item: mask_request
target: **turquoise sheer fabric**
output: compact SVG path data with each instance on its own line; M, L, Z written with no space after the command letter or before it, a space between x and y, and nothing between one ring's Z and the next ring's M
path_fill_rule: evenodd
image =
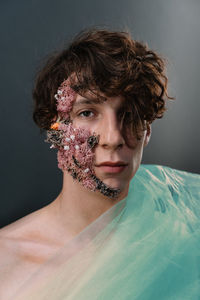
M168 300L195 300L200 299L200 175L176 170L166 167L154 165L141 165L130 184L128 196L116 204L87 227L58 253L38 270L19 291L15 299L22 299L81 300L86 299L97 300L153 300L157 299Z

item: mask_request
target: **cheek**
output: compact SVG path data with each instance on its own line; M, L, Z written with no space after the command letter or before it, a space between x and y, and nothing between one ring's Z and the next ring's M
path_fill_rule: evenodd
M74 128L78 129L82 129L91 133L92 136L92 133L98 132L98 126L95 125L94 122L87 122L81 121L83 122L79 121L75 121L75 119L73 123L72 123Z
M96 186L94 182L91 177L94 173L93 169L94 153L92 148L95 146L98 141L98 137L91 135L91 132L82 128L77 129L71 124L67 125L62 125L63 132L62 143L59 148L58 155L58 167L64 171L68 171L72 176L75 179L83 183L84 186L88 187L92 190L94 190Z
M135 156L141 152L142 147L142 143L138 142L134 140L130 142L125 144L124 147L124 152L127 157L127 158L133 158L133 160ZM123 150L122 151L123 153Z
M139 141L137 144L136 142L133 149L132 147L130 152L129 150L129 156L131 164L133 170L138 168L141 162L143 153L143 142Z
M125 140L128 147L134 150L136 149L136 150L141 147L143 147L144 141L146 135L146 131L142 130L143 129L138 128L138 133L134 132L130 130L130 126L129 128L126 127L123 132L123 135Z

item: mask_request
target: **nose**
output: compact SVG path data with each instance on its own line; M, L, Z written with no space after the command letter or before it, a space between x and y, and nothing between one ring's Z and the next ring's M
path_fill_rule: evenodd
M115 150L119 148L122 148L125 143L124 136L123 138L122 132L122 128L121 123L114 112L110 112L105 116L104 117L100 125L100 127L98 131L100 135L99 141L99 145L106 149Z

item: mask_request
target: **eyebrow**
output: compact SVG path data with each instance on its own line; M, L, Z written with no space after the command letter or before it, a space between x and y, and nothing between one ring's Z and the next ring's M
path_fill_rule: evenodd
M99 99L95 98L82 98L78 100L74 103L73 107L74 105L74 107L76 106L84 104L100 104L103 102Z

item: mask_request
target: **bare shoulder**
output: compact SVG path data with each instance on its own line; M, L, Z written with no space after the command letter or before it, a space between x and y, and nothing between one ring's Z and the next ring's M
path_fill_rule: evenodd
M19 253L21 243L30 235L31 228L34 228L33 224L37 223L37 217L38 213L34 212L0 229L0 265L4 264L5 255L7 257L13 258L16 257Z
M1 229L0 230L0 253L2 255L2 251L8 253L9 256L12 252L12 256L13 255L17 254L21 244L23 241L30 240L35 238L40 235L39 234L41 230L41 226L40 225L40 231L38 230L39 228L39 224L41 225L42 219L41 217L42 215L42 209L39 210L34 212L6 226ZM1 264L2 258L1 260L2 256L0 254L0 262ZM35 236L33 236L33 233L35 233Z
M49 229L45 227L47 215L44 207L4 227L0 231L0 270L1 268L0 277L0 299L9 299L22 284L26 281L28 277L32 275L42 263L46 261L56 250L56 248L45 235L46 230Z
M44 207L0 229L0 266L5 263L5 257L11 260L21 259L26 261L32 257L32 260L38 261L33 259L36 255L35 251L37 248L37 254L41 254L39 255L42 256L42 251L45 247L54 245L53 240L54 242L53 235L51 237L50 232L54 231L49 229L51 226L50 221L51 217L48 215L46 207Z

